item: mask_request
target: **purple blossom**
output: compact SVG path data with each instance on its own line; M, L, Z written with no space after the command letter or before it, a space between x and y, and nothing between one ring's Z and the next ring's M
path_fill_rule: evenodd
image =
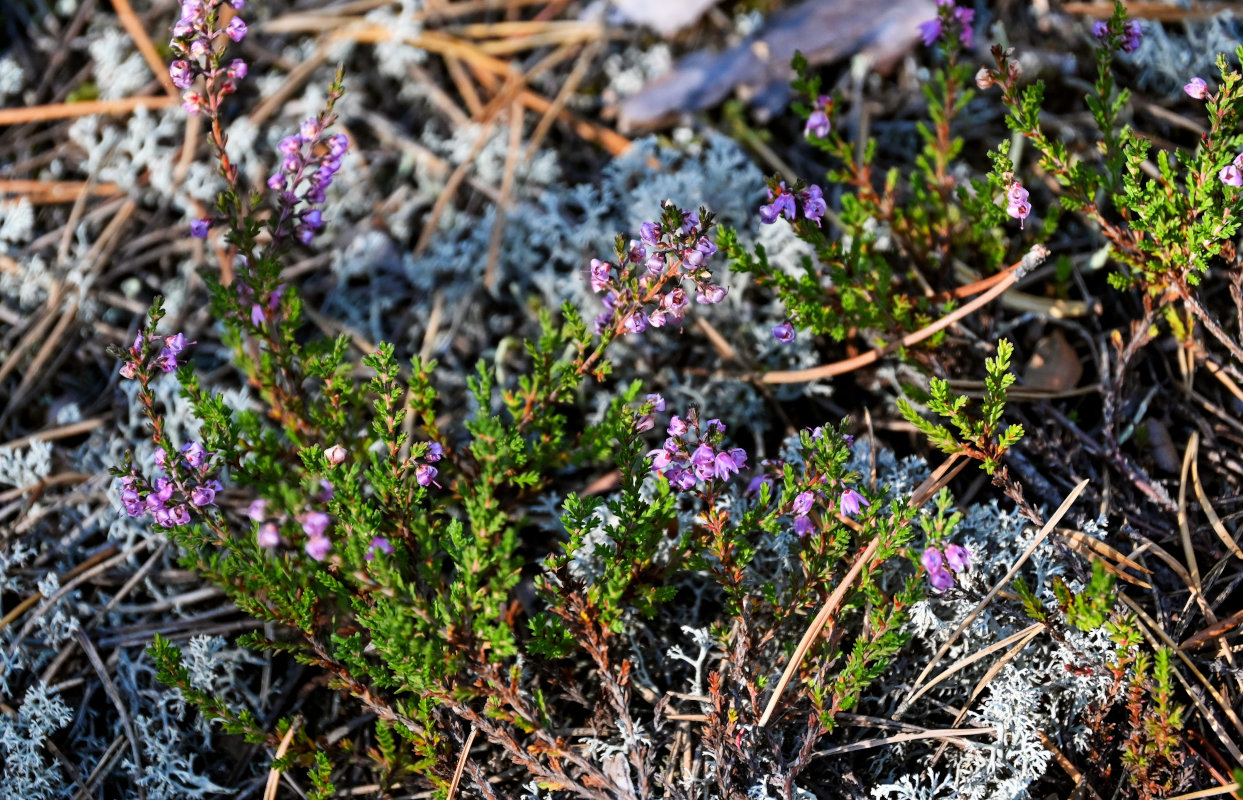
M244 79L248 73L248 65L243 59L233 59L230 63L226 71L228 76L233 79L238 80Z
M190 500L191 504L197 507L201 507L213 504L215 499L218 483L214 481L208 483L194 488L191 494Z
M658 472L668 469L674 462L675 454L670 452L667 448L660 448L649 451L646 456L653 459L651 469Z
M194 79L194 74L188 61L181 59L177 59L170 63L169 72L170 76L175 86L179 89L183 90L188 89L192 86Z
M813 184L799 194L799 198L803 203L803 209L804 217L813 222L819 227L821 218L827 211L827 205L823 198L823 193L820 187Z
M302 517L301 524L304 532L308 537L315 538L322 537L331 522L330 518L326 513L320 512L309 512Z
M779 342L786 343L794 341L796 333L796 330L789 320L788 320L772 328L772 332L774 336Z
M610 273L612 264L593 258L590 263L590 282L593 292L598 293L602 291L608 287L610 282Z
M797 516L805 516L809 514L813 506L815 498L815 494L810 491L804 491L797 495L792 504L792 511Z
M942 37L943 29L941 18L937 17L921 23L918 27L924 46L931 46Z
M1183 87L1184 92L1191 97L1197 99L1202 100L1206 99L1209 93L1207 84L1202 78L1194 77Z
M393 546L386 537L376 536L371 541L369 548L364 558L368 561L374 560L377 551L390 555L394 552Z
M758 493L761 489L763 485L767 484L771 487L775 482L772 476L765 474L761 474L752 478L747 487L744 493L749 495Z
M246 512L246 516L253 521L258 522L264 520L268 500L259 497L250 504Z
M305 550L310 557L317 561L321 561L326 557L332 546L330 541L327 537L321 536L312 536L307 541L305 545Z
M1029 192L1016 180L1009 187L1007 191L1007 214L1013 218L1019 219L1022 227L1025 220L1031 212L1031 207L1028 201Z
M727 294L727 288L717 285L708 285L701 288L700 292L697 294L696 301L702 304L715 304L721 302Z
M634 428L636 432L643 432L654 429L655 419L653 414L646 414L639 417L636 421Z
M1106 22L1102 20L1097 20L1093 25L1091 30L1093 37L1098 40L1102 40L1108 35L1108 26Z
M794 221L796 213L794 196L786 190L785 182L781 182L775 196L772 189L767 190L769 203L761 206L759 210L761 221L765 224L773 224L779 216L784 216L787 220Z
M944 555L948 567L956 573L961 573L970 567L970 557L968 551L960 545L956 544L950 544L945 547Z
M1131 54L1139 48L1142 35L1142 26L1138 20L1129 20L1125 26L1122 39L1121 46L1124 51Z
M746 453L740 448L732 448L727 452L721 452L717 454L714 463L714 474L717 479L727 480L731 474L737 474L740 468L745 467Z
M436 482L434 480L438 473L438 469L425 463L417 467L415 471L416 480L421 486L426 487Z
M696 477L701 480L707 480L715 475L715 468L716 455L712 447L702 441L691 455L691 465Z
M228 23L225 28L226 35L234 42L240 42L245 36L247 32L247 27L243 20L239 17L233 17Z
M870 502L860 493L853 489L846 489L841 496L841 509L843 514L853 515L858 513L863 506L870 506Z
M970 49L973 47L973 30L971 26L974 16L974 9L959 7L954 9L954 15L961 27L959 36L961 45L965 48Z
M665 411L666 406L664 398L659 393L653 393L645 395L645 401L652 404L652 410L657 413Z
M794 532L800 538L807 536L813 531L814 525L810 517L806 516L797 516L794 521Z
M688 432L689 428L688 424L677 415L673 415L670 420L667 432L670 437L684 436Z
M259 546L267 548L274 548L279 546L281 540L278 528L276 524L272 522L268 522L259 526L256 536Z
M430 442L428 446L427 452L424 457L427 462L432 463L437 462L443 458L444 452L443 446L437 442Z
M932 572L942 569L943 561L941 552L935 546L926 548L921 557L921 563L927 571Z
M645 243L651 246L656 246L659 241L660 229L657 223L648 221L643 223L640 227L640 237Z
M1239 187L1243 186L1243 173L1238 166L1233 163L1222 168L1219 172L1219 179L1224 184L1233 187Z
M202 466L208 454L204 447L199 442L192 442L185 445L181 448L181 452L187 464L193 468L198 468Z
M827 112L832 102L830 96L820 95L815 107L807 119L805 126L805 136L815 136L819 138L824 138L828 136L831 130L831 122Z
M257 328L263 327L266 320L266 316L263 307L257 303L253 303L251 308L250 315L250 320L253 326Z
M640 310L628 316L625 322L625 329L627 333L641 334L648 329L649 322L646 316Z
M938 592L945 592L953 586L953 576L946 570L939 568L937 569L928 571L928 577L930 585Z
M211 222L210 218L198 218L191 221L189 226L192 237L200 239L205 239L207 238Z

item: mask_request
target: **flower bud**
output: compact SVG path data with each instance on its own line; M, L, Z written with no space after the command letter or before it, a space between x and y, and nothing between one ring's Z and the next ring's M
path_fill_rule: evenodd
M975 82L978 88L982 90L988 89L995 85L996 81L993 72L987 67L981 67L975 77Z
M342 464L345 460L347 456L347 452L345 448L338 444L336 444L324 450L324 456L334 466Z

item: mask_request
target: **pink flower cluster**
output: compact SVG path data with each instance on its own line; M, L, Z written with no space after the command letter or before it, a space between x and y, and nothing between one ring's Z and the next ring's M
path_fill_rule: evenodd
M298 132L282 139L278 146L282 159L280 169L268 179L267 186L280 194L281 203L286 215L303 200L308 206L298 212L294 234L301 243L308 244L324 224L322 213L318 206L325 202L327 189L342 166L341 160L348 148L348 138L340 133L324 139L324 126L319 119L310 118L302 123ZM328 148L320 155L315 155L322 141ZM303 187L305 181L305 188L300 195L297 191Z
M945 545L943 556L941 551L935 547L926 548L921 558L921 562L928 573L929 581L933 588L940 592L944 592L953 586L954 579L952 574L944 568L947 567L955 573L961 573L970 567L970 559L968 551L962 546L955 544Z
M1223 184L1237 188L1243 186L1243 151L1234 157L1231 163L1222 168L1219 172L1219 178Z
M821 493L809 490L799 493L792 502L791 511L794 516L794 532L801 538L811 533L813 529L813 522L810 517L810 513ZM852 516L859 513L863 507L870 506L870 502L859 492L852 488L847 488L842 493L839 500L841 513Z
M712 274L704 264L719 250L707 235L711 225L710 220L702 222L696 212L680 211L680 225L671 226L661 222L644 222L640 228L640 240L631 240L625 250L619 250L617 263L592 258L587 277L594 293L604 293L602 300L606 310L597 316L594 327L597 335L615 327L619 333L641 334L650 327L682 326L690 301L690 294L681 286L684 279L694 282L695 301L701 304L717 304L726 297L726 287L711 283Z
M237 290L239 298L243 305L249 304L251 308L250 313L250 322L257 328L262 328L268 320L276 320L280 313L280 307L286 288L286 284L280 284L268 294L266 301L261 301L253 289L245 280L237 279Z
M179 364L178 358L186 346L195 342L186 342L184 334L178 333L164 338L161 346L158 338L151 341L151 345L159 347L158 353L150 364L165 373L175 372ZM128 350L129 354L118 371L123 378L130 379L136 377L143 366L144 350L152 351L154 347L144 349L144 336L140 333Z
M746 452L740 448L726 448L722 446L726 426L718 419L710 419L704 425L701 432L697 414L692 410L687 421L676 415L672 416L667 430L668 436L662 448L649 451L646 456L653 459L651 469L682 491L694 489L700 481L727 480L746 466Z
M938 16L918 25L924 46L930 46L942 38L947 27L952 31L956 28L959 41L962 46L969 49L973 46L973 31L971 25L974 18L974 10L957 6L954 0L938 0Z
M210 475L209 454L197 441L182 446L179 455L183 466L188 473L189 480L174 474L166 474L166 452L162 449L156 449L154 461L161 474L153 484L145 484L135 473L121 478L121 500L127 514L132 517L140 517L150 513L157 525L169 528L191 523L191 508L201 508L215 504L216 496L224 487Z
M308 555L316 561L322 561L332 549L332 543L326 534L332 519L327 513L312 510L301 514L296 518L306 537L304 548ZM247 511L247 517L253 521L259 523L256 534L258 545L272 550L281 544L280 525L288 519L282 515L278 517L269 517L267 508L268 500L260 498L252 502ZM325 496L331 498L330 490Z
M1142 26L1138 20L1129 20L1125 25L1122 31L1120 45L1125 52L1131 53L1138 49L1142 38ZM1094 23L1092 29L1092 35L1098 40L1104 41L1109 33L1109 24L1105 21L1101 20Z
M798 192L789 191L783 181L776 186L768 188L768 203L759 207L760 220L765 224L773 224L781 216L792 222L797 218L796 200L802 205L804 217L819 226L822 218L827 211L827 205L824 199L822 188L813 184Z
M1020 219L1021 229L1025 220L1031 212L1031 207L1028 201L1029 193L1017 180L1009 185L1007 192L1007 214L1013 218Z

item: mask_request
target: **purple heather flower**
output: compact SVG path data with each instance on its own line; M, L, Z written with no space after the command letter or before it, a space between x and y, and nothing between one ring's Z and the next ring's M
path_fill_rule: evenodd
M647 330L649 323L646 315L640 312L636 312L627 317L625 323L625 330L630 333L641 334Z
M274 191L283 191L285 187L285 179L284 175L278 172L271 175L267 181L267 186Z
M1098 40L1102 40L1108 35L1108 26L1106 22L1102 20L1097 20L1093 25L1091 30L1093 37Z
M667 433L671 437L683 436L688 432L689 428L688 424L677 415L673 415L670 420L670 423L667 429Z
M243 59L233 59L230 63L226 71L228 76L233 79L238 80L244 79L248 73L248 65Z
M323 453L327 461L334 466L342 464L346 459L348 452L344 447L339 444L336 444L324 450Z
M280 545L280 536L278 528L276 524L272 522L268 522L259 526L256 536L258 544L262 547L269 548L274 548Z
M321 131L318 120L314 118L307 118L300 126L300 134L303 141L308 142L312 142L317 139Z
M1243 170L1243 152L1239 152L1233 160L1232 163L1237 169Z
M636 420L635 427L635 432L644 432L653 429L655 424L654 414L646 414L641 416Z
M326 513L320 512L310 512L303 516L301 522L303 530L308 537L317 538L322 537L331 522L330 518Z
M969 8L963 8L959 7L954 9L954 14L961 27L961 31L959 35L961 45L965 48L970 49L973 47L973 30L971 26L974 16L974 10Z
M698 214L695 212L684 211L682 214L683 222L681 229L682 233L688 233L693 229L699 227L700 221Z
M651 467L652 471L662 471L670 467L674 462L674 454L665 448L660 448L649 451L646 455L653 459Z
M772 332L774 336L779 342L786 343L794 341L796 333L794 326L788 320L772 328Z
M245 3L244 0L228 0L229 5L235 10L239 10L243 9Z
M190 499L191 504L197 507L201 507L213 504L216 496L216 490L210 483L193 488Z
M321 491L319 494L319 500L325 503L333 499L335 493L335 489L331 481L322 478L320 482Z
M814 527L813 523L810 517L806 516L797 516L794 521L794 532L800 538L807 536L813 531Z
M201 111L202 97L195 91L187 91L183 93L182 100L183 109L190 115L196 115Z
M664 255L657 253L648 258L645 263L645 267L648 274L654 276L658 276L664 273L667 268L667 264Z
M422 486L426 487L434 483L438 472L437 468L426 464L422 464L417 467L415 471L416 481Z
M264 519L266 509L268 500L260 498L253 501L249 506L246 512L246 516L253 521L259 522Z
M185 445L181 448L181 452L187 464L193 468L197 468L202 466L207 455L207 452L199 442L192 442Z
M761 221L765 224L773 224L779 216L785 216L787 220L794 221L796 213L794 196L786 191L785 183L781 182L776 195L774 195L772 189L767 190L769 203L761 206L759 210Z
M245 36L247 32L247 27L243 20L239 17L233 17L228 23L225 28L226 35L234 42L240 42Z
M690 302L685 290L679 288L675 288L664 295L661 301L662 308L666 311L681 319L680 313Z
M250 319L254 327L262 327L266 320L266 316L261 305L256 303L251 306Z
M1196 99L1203 100L1208 96L1208 86L1202 78L1194 77L1183 87L1184 92L1191 97Z
M193 85L194 75L191 66L188 61L182 59L178 59L171 62L169 69L170 76L175 86L179 89L188 89Z
M317 561L321 561L326 557L332 546L330 541L327 537L321 536L312 536L307 541L305 545L305 550L310 557Z
M809 514L813 506L815 498L814 492L809 491L804 491L797 495L792 504L792 511L797 516L805 516Z
M1014 181L1007 190L1007 215L1019 219L1022 227L1025 220L1031 212L1031 207L1028 201L1029 193L1019 182Z
M765 474L761 474L752 478L745 490L744 494L755 494L759 492L763 485L767 483L771 487L774 483L772 476Z
M348 149L349 143L348 137L344 134L339 133L333 135L329 141L329 157L335 159L340 159Z
M393 546L386 537L376 536L371 541L370 546L364 558L369 561L374 560L377 551L390 555L394 552Z
M672 472L666 476L669 480L681 490L686 491L694 488L697 481L697 476L691 471L686 469L682 469L675 472Z
M956 573L962 572L969 568L970 564L970 559L968 551L960 545L956 544L950 544L945 547L944 553L946 562L949 568Z
M1121 44L1122 49L1127 53L1131 53L1138 49L1142 36L1142 26L1138 20L1131 20L1126 23Z
M937 17L921 23L918 27L924 46L932 46L935 42L939 40L943 32L943 26L941 18Z
M846 489L841 496L841 509L843 514L853 515L858 513L863 506L870 506L870 502L860 493L853 489Z
M199 218L190 221L190 233L194 238L205 239L207 238L211 222L209 218Z
M941 551L935 547L926 548L921 557L921 563L927 571L932 572L943 568L943 561Z
M189 525L191 518L187 506L181 503L168 511L168 525Z
M663 396L657 393L653 393L645 395L645 401L652 404L652 410L659 413L665 411L666 405Z
M929 570L928 577L930 584L936 591L941 592L948 591L953 585L953 576L947 571L941 568L933 570Z
M727 452L721 452L717 454L714 464L715 477L724 480L728 479L731 474L736 474L740 468L745 467L746 457L745 451L740 448L732 448Z
M829 96L821 95L818 99L815 107L807 119L805 126L805 136L813 135L820 138L827 137L831 130L831 122L827 112L832 100Z
M659 242L660 229L657 223L648 221L643 223L640 227L640 237L646 244L654 246Z
M691 455L690 462L696 477L701 480L706 480L714 476L715 470L715 463L716 455L712 447L706 443L701 442Z
M726 287L715 285L708 285L703 287L697 295L696 301L702 304L715 304L721 302L727 294Z
M1222 183L1232 187L1239 187L1243 186L1243 173L1238 166L1232 163L1226 166L1219 171L1219 178Z
M647 257L647 250L641 243L636 240L630 239L626 253L627 259L632 263L637 264L643 262Z
M827 205L824 200L822 189L818 186L813 184L798 195L802 201L804 217L820 226L820 220L827 211Z
M430 442L428 448L427 452L424 457L427 462L432 463L437 462L443 458L444 452L443 446L437 442Z
M156 466L162 470L165 469L166 459L166 453L162 447L157 447L153 454L152 459Z
M718 418L714 418L707 420L704 426L706 435L714 430L720 433L724 433L727 429L726 425Z
M287 156L294 156L299 153L302 142L300 138L296 135L291 135L282 138L279 142L277 148L280 153Z

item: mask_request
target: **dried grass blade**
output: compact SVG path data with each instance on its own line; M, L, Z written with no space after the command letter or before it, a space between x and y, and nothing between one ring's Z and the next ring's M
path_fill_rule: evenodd
M803 636L789 662L772 694L763 714L756 725L763 728L772 716L781 696L796 672L810 647L842 600L864 567L871 559L878 548L880 538L874 538L855 559L850 569L832 593Z
M1213 529L1230 552L1238 558L1243 559L1243 550L1227 530L1213 508L1203 487L1198 471L1198 459L1193 459L1191 465L1191 473L1192 483L1199 503Z
M109 114L130 113L140 107L151 109L165 108L180 101L167 96L145 96L119 99L50 104L41 106L0 109L0 126L28 123L79 117L98 114Z
M454 800L462 775L468 759L470 751L477 733L477 728L472 726L468 735L464 743L446 796L446 800Z
M1211 624L1188 638L1177 648L1181 650L1188 650L1203 646L1219 638L1236 626L1243 622L1243 609L1228 617Z
M272 767L269 772L263 796L264 800L275 800L278 789L282 770ZM301 720L299 717L291 725L279 743L274 759L279 759L286 754Z
M866 740L838 746L811 754L810 758L816 758L842 754L909 741L925 739L940 739L951 740L966 736L975 736L996 734L996 729L991 727L983 728L952 728L895 734L890 736Z
M956 662L934 678L920 687L903 701L903 706L908 706L928 691L957 672L997 651L1005 648L1015 643L1020 642L1013 652L999 662L997 669L1004 665L1005 661L1017 654L1043 627L1043 623L1037 622L1024 629L978 651ZM955 724L961 721L961 717L955 720ZM992 673L985 676L991 680ZM971 697L976 697L974 692ZM977 686L977 690L983 687Z

